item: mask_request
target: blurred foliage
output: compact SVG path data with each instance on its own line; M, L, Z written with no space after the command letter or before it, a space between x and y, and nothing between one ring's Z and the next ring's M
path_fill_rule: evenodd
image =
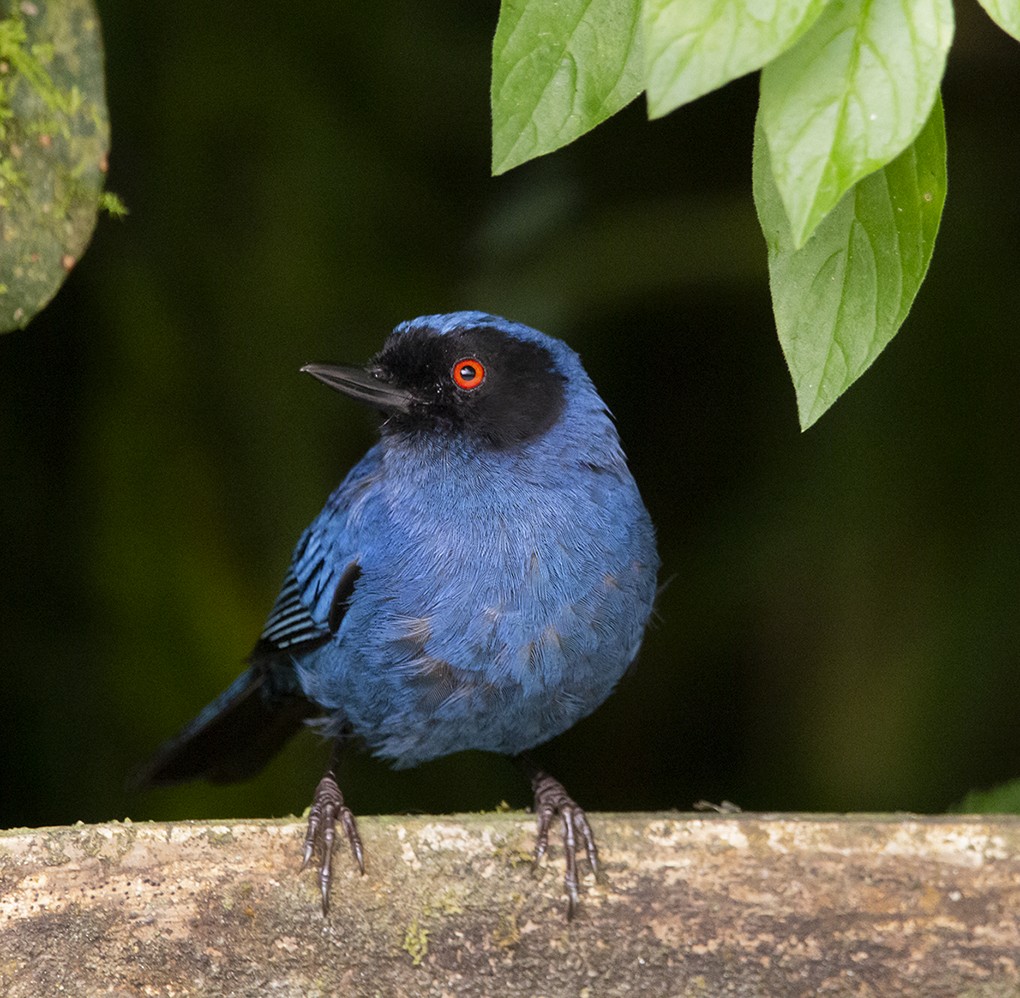
M233 678L258 634L298 535L375 433L371 416L297 374L304 362L367 359L399 319L466 306L507 314L565 338L577 349L616 415L629 457L659 531L666 586L638 665L600 711L549 746L543 759L589 808L685 808L699 798L732 800L748 809L942 809L968 792L1020 775L1015 674L1020 635L1020 471L1015 442L1020 400L1011 383L1020 358L1013 322L1020 243L1020 200L1009 196L1019 132L1008 120L1020 103L1017 47L972 4L962 8L945 86L952 183L938 254L906 326L880 366L807 436L797 431L786 370L773 338L764 249L754 218L746 156L733 156L734 135L751 135L758 96L755 80L738 82L650 125L633 107L564 151L491 179L487 82L497 3L342 5L305 12L255 1L242 19L223 5L101 2L114 142L109 180L132 210L123 222L102 222L90 251L31 329L0 340L0 642L5 680L0 825L289 813L306 807L326 753L309 733L256 780L233 788L193 786L129 797L124 774ZM506 761L473 753L397 774L364 755L351 755L340 776L356 812L479 808L528 802L527 788Z
M30 3L0 3L0 333L24 326L52 298L89 243L99 209L109 145L109 126L104 99L103 50L98 18L91 0L36 0Z
M967 813L1001 813L1020 814L1020 777L987 790L977 790L969 792L960 804L951 810Z

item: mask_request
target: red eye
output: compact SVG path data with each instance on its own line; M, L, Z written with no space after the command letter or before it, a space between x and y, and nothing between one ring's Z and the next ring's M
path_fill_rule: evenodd
M458 387L465 390L473 390L480 386L485 378L485 369L481 362L474 358L463 358L454 364L451 372L453 380Z

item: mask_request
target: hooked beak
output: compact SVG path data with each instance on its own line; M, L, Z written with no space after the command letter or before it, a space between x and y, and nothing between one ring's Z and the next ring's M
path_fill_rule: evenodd
M301 372L307 373L331 388L383 411L405 413L409 412L416 398L412 393L391 384L379 377L371 371L359 367L342 365L308 364L301 368Z

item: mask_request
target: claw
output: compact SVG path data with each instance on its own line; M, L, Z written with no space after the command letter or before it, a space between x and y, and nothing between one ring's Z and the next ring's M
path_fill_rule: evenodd
M566 866L564 883L568 898L567 917L571 921L579 906L577 858L578 836L583 841L586 856L593 873L598 874L598 856L594 836L584 811L566 792L562 784L546 773L536 770L532 778L535 800L535 810L537 818L537 830L534 863L536 868L547 851L549 831L554 817L558 814L561 820Z
M301 870L307 867L317 849L322 853L318 876L324 916L328 914L330 889L332 877L332 856L336 835L336 823L339 819L361 873L365 872L362 845L353 814L344 802L342 794L332 772L328 772L318 784L309 813Z

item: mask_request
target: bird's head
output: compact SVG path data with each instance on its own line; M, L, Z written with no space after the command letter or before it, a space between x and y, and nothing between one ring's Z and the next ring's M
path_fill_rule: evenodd
M561 342L518 323L479 312L460 312L444 315L423 317L398 325L380 351L365 367L310 364L301 369L338 391L373 406L387 415L383 432L444 433L466 438L500 451L540 437L558 422L572 390L593 390L575 354Z

